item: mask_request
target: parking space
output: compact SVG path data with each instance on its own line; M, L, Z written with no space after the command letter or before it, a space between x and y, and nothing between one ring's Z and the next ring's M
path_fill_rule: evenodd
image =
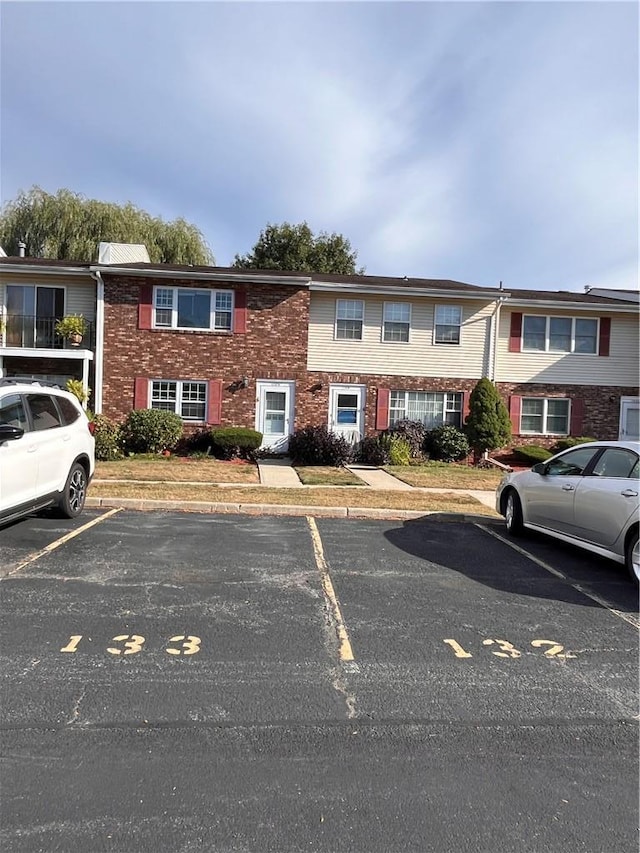
M0 531L1 683L0 727L6 769L1 839L8 850L52 849L145 851L211 849L370 851L476 849L560 850L633 849L637 812L637 594L621 567L532 536L512 548L500 524L220 515L101 510L64 523L52 517L32 517ZM455 798L468 804L452 829L448 814ZM504 777L505 789L487 816L497 777ZM42 797L25 810L27 795L36 782ZM179 825L197 844L181 846ZM519 808L521 828L507 830ZM107 770L92 776L96 761ZM560 807L560 826L551 822Z

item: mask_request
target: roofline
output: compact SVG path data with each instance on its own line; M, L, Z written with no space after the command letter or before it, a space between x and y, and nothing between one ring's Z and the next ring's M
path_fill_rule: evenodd
M508 300L509 306L527 308L526 307L551 309L568 308L585 311L604 312L638 313L640 306L621 303L612 304L610 303L561 301L555 301L539 299L527 299L517 296Z
M335 292L359 294L368 293L374 295L441 296L453 299L487 299L494 300L503 299L509 296L509 292L496 290L487 291L480 289L472 291L452 290L439 288L390 286L376 285L369 285L362 283L355 283L321 282L311 281L309 287L310 291L327 292Z
M90 272L99 272L103 274L115 273L146 278L164 278L212 281L227 281L254 282L270 284L288 284L302 286L309 286L311 280L310 276L290 276L268 275L263 273L251 275L244 272L235 273L231 271L206 273L193 271L164 270L160 268L146 269L134 268L117 265L98 265L89 266Z
M35 271L46 274L59 274L81 276L90 276L91 271L89 266L79 267L48 266L20 264L14 264L0 263L0 272L7 271L24 274L29 274L33 275Z

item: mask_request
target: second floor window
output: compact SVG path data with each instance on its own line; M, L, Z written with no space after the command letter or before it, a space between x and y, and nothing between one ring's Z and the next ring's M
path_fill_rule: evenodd
M462 322L462 309L458 306L441 305L435 307L435 319L434 342L438 344L460 344L460 329Z
M362 300L354 300L338 299L336 302L336 320L335 337L339 340L362 340L363 335L364 303Z
M384 308L383 331L382 339L386 342L408 342L411 316L411 305L408 303L385 303Z
M598 332L598 320L589 318L554 317L548 316L525 315L523 319L522 338L522 351L581 353L592 354L597 354Z
M232 331L233 293L229 291L216 291L200 289L156 287L154 293L155 327L162 328Z

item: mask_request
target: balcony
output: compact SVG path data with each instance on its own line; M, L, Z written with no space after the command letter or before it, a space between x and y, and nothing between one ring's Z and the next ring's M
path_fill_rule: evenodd
M5 315L4 322L0 324L0 346L19 348L53 349L62 350L67 349L76 350L80 347L73 345L55 333L56 317L42 317L31 315ZM87 320L87 331L80 345L82 349L95 349L95 323Z

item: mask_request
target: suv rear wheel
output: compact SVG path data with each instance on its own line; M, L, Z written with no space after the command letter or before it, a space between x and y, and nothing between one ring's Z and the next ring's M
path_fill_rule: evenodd
M63 493L58 505L61 514L68 518L74 518L81 513L85 503L87 487L87 477L85 469L81 464L76 462L72 466L67 479Z

